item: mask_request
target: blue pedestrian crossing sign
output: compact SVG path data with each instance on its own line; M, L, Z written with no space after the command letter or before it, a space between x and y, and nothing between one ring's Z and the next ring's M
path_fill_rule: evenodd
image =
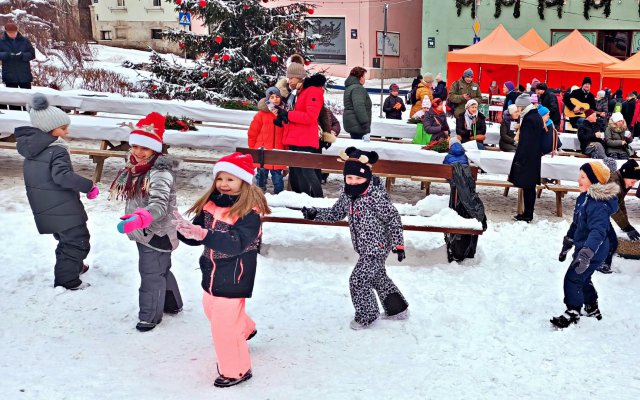
M189 12L179 12L179 16L178 21L179 19L179 25L188 26L192 25L191 24L191 16Z

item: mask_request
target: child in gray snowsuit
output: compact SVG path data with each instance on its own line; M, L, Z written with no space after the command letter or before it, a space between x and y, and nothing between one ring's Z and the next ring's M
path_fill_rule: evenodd
M171 271L171 252L176 249L179 243L175 226L171 223L173 212L177 211L174 167L176 163L174 159L162 155L162 140L165 128L165 117L154 112L139 121L130 135L129 142L131 150L127 164L118 174L110 188L110 198L126 200L125 213L117 227L120 233L126 233L130 239L137 242L139 257L139 270L141 277L141 285L139 291L139 321L135 327L140 331L149 331L162 321L163 313L176 314L181 311L183 305L177 282Z
M90 250L90 236L86 222L88 218L78 192L87 193L87 198L94 199L98 196L99 190L91 180L74 173L67 144L63 139L68 133L70 118L65 112L55 107L50 107L45 96L41 94L34 94L29 112L32 126L17 127L15 131L18 152L25 157L23 171L27 195L35 220L38 232L42 234L52 234L57 241L54 286L60 286L72 290L83 289L91 285L78 277L90 268L83 263Z
M305 219L327 222L337 222L348 216L349 225L354 249L360 257L350 277L350 292L355 311L355 317L349 326L355 330L369 327L379 316L379 310L374 290L377 294L385 312L384 319L405 319L408 315L408 303L394 283L386 274L385 261L390 252L397 254L399 262L405 258L402 223L398 212L381 184L380 179L372 175L372 165L379 159L376 152L365 152L350 146L340 155L344 162L345 187L338 200L332 208L302 208Z

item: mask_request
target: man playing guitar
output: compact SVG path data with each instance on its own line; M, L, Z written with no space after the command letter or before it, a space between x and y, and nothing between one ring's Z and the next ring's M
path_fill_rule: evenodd
M596 110L595 96L590 91L592 82L590 77L586 76L582 82L582 87L565 94L563 100L565 107L564 111L565 117L568 117L573 128L577 128L577 121L581 118L586 118L584 113L587 109Z

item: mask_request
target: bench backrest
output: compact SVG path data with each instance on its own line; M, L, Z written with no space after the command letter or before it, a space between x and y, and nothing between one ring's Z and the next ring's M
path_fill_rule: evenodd
M293 167L333 170L342 170L344 166L343 162L338 161L338 157L334 155L326 155L310 153L279 150L249 149L251 148L237 147L236 151L244 154L248 154L252 156L255 163L261 164L282 165ZM425 163L404 161L388 160L382 159L375 163L373 170L374 174L441 178L448 179L452 179L453 170L450 165ZM474 179L477 178L478 167L471 167L471 172Z

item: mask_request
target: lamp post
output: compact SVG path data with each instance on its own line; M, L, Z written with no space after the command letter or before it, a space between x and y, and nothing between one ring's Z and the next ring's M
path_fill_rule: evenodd
M385 55L387 32L387 23L388 9L389 5L385 3L383 12L384 12L383 40L382 43L381 67L381 78L380 101L380 112L379 117L382 118L383 114L383 99L384 77L384 67Z

